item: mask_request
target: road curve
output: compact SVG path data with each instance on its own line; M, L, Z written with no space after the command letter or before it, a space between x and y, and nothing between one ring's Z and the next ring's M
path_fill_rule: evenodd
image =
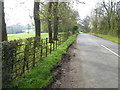
M105 40L101 38L88 34L82 33L77 36L76 45L75 43L74 48L71 53L74 53L75 55L71 60L69 64L69 71L65 73L65 75L63 79L62 77L61 84L61 88L118 88L118 56L119 58L118 51L118 44L116 43L110 42L112 41Z
M111 42L95 36L87 34L81 33L83 34L78 35L77 40L77 46L81 54L80 60L82 60L82 65L84 70L82 71L84 71L84 75L86 75L85 78L87 82L86 86L87 85L88 85L87 87L104 88L118 88L118 56L113 53L119 54L118 53L118 44ZM110 50L114 52L112 52L108 51ZM89 83L92 83L90 86ZM109 49L106 49L107 48Z

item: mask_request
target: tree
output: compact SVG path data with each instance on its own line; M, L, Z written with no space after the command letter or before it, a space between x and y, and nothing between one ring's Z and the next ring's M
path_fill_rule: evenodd
M104 1L103 4L105 11L106 9L108 20L107 18L108 24L108 34L115 36L117 32L116 29L116 24L115 26L117 16L116 15L116 10L115 6L116 8L116 3L113 1L111 1L107 4L106 5Z
M58 12L58 2L54 2L54 4L52 5L54 5L53 9L54 19L54 40L58 40L57 34L58 36L58 25L59 21Z
M4 2L0 1L0 23L2 23L0 24L1 25L0 27L0 38L1 38L0 41L7 41L7 32L6 32L5 14L4 14ZM1 24L2 24L2 25Z
M112 1L111 1L107 3L103 2L101 4L100 2L94 10L92 16L91 14L91 18L90 22L92 25L91 24L92 28L92 32L95 33L109 35L114 36L118 36L119 32L119 25L120 21L118 16L119 16L117 12L116 6L116 2ZM96 26L97 24L97 28Z
M110 7L107 8L107 4L106 6L105 2L103 2L103 5L107 13L108 17L107 22L108 20L108 25L107 23L108 27L108 30L112 29L111 28L110 21L111 13L110 15L111 10L110 12Z
M49 37L49 42L52 43L54 39L55 40L58 40L58 33L61 32L72 32L75 25L76 27L77 25L77 21L78 13L74 10L72 9L68 3L62 2L47 2L49 3L45 3L41 9L40 14L41 12L42 27L46 32L48 28ZM46 25L47 23L48 27L47 29L46 27Z
M2 2L0 0L0 24L1 22L0 27L0 42L2 42L2 8L3 10L2 6Z
M40 6L39 2L35 2L34 0L34 15L35 27L35 36L40 38L41 36L40 32L41 34L41 24L39 14L39 4Z
M52 36L52 17L51 19L52 15L52 2L49 2L48 11L49 16L48 17L48 25L49 37L49 42L52 43L53 42L52 39L53 39Z
M73 33L74 35L76 31L77 33L78 27L79 26L74 26L73 29Z
M89 16L85 16L87 17L82 21L82 25L81 25L83 29L85 32L89 32L90 30L89 26L90 18Z
M117 3L117 28L118 34L118 38L120 38L120 1L118 2Z
M70 7L68 3L63 3L65 2L59 4L59 10L58 14L59 18L59 29L62 29L59 31L66 32L72 32L73 31L73 27L77 25L78 12L74 10Z

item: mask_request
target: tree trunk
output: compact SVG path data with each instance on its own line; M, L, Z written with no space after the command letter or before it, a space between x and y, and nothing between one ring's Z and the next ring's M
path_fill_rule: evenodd
M58 34L58 19L59 21L58 14L58 2L54 2L54 40L58 40L58 36L57 38Z
M48 13L49 13L48 20L48 25L49 37L49 43L53 43L52 38L52 23L51 19L52 9L52 2L49 2Z
M2 2L0 0L0 42L2 42Z
M4 7L4 2L1 2L0 0L0 24L1 22L0 27L0 41L7 41L7 36L6 25L5 20Z
M41 38L41 24L39 14L39 4L40 6L39 2L34 2L34 16L35 28L35 36Z

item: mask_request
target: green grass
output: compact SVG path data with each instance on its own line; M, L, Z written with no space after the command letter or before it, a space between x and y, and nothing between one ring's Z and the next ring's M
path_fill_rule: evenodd
M98 34L90 33L91 34L102 38L113 42L118 43L120 44L120 38L114 37L107 35Z
M71 43L76 39L76 35L71 35L73 36L70 36L68 40L63 43L57 50L53 52L37 64L37 66L32 70L28 73L27 73L22 77L15 81L14 80L10 86L14 87L23 88L42 88L46 86L50 83L52 79L51 70L57 65L58 65L61 60L61 57L63 53L66 53L66 50Z
M25 39L25 38L34 37L36 35L33 33L28 33L30 34L26 33L22 33L18 34L8 34L8 41L12 40ZM44 38L48 37L48 33L41 33L41 37Z

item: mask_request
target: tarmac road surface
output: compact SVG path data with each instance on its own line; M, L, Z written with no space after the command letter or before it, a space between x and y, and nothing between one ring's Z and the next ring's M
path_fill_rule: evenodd
M65 72L60 81L61 83L60 88L118 88L118 57L120 57L120 55L118 55L118 44L92 35L84 33L77 35L77 39L76 41L70 49L69 52L76 55L71 57L71 60L67 65L69 69L67 70L65 70ZM64 67L63 68L64 70Z

